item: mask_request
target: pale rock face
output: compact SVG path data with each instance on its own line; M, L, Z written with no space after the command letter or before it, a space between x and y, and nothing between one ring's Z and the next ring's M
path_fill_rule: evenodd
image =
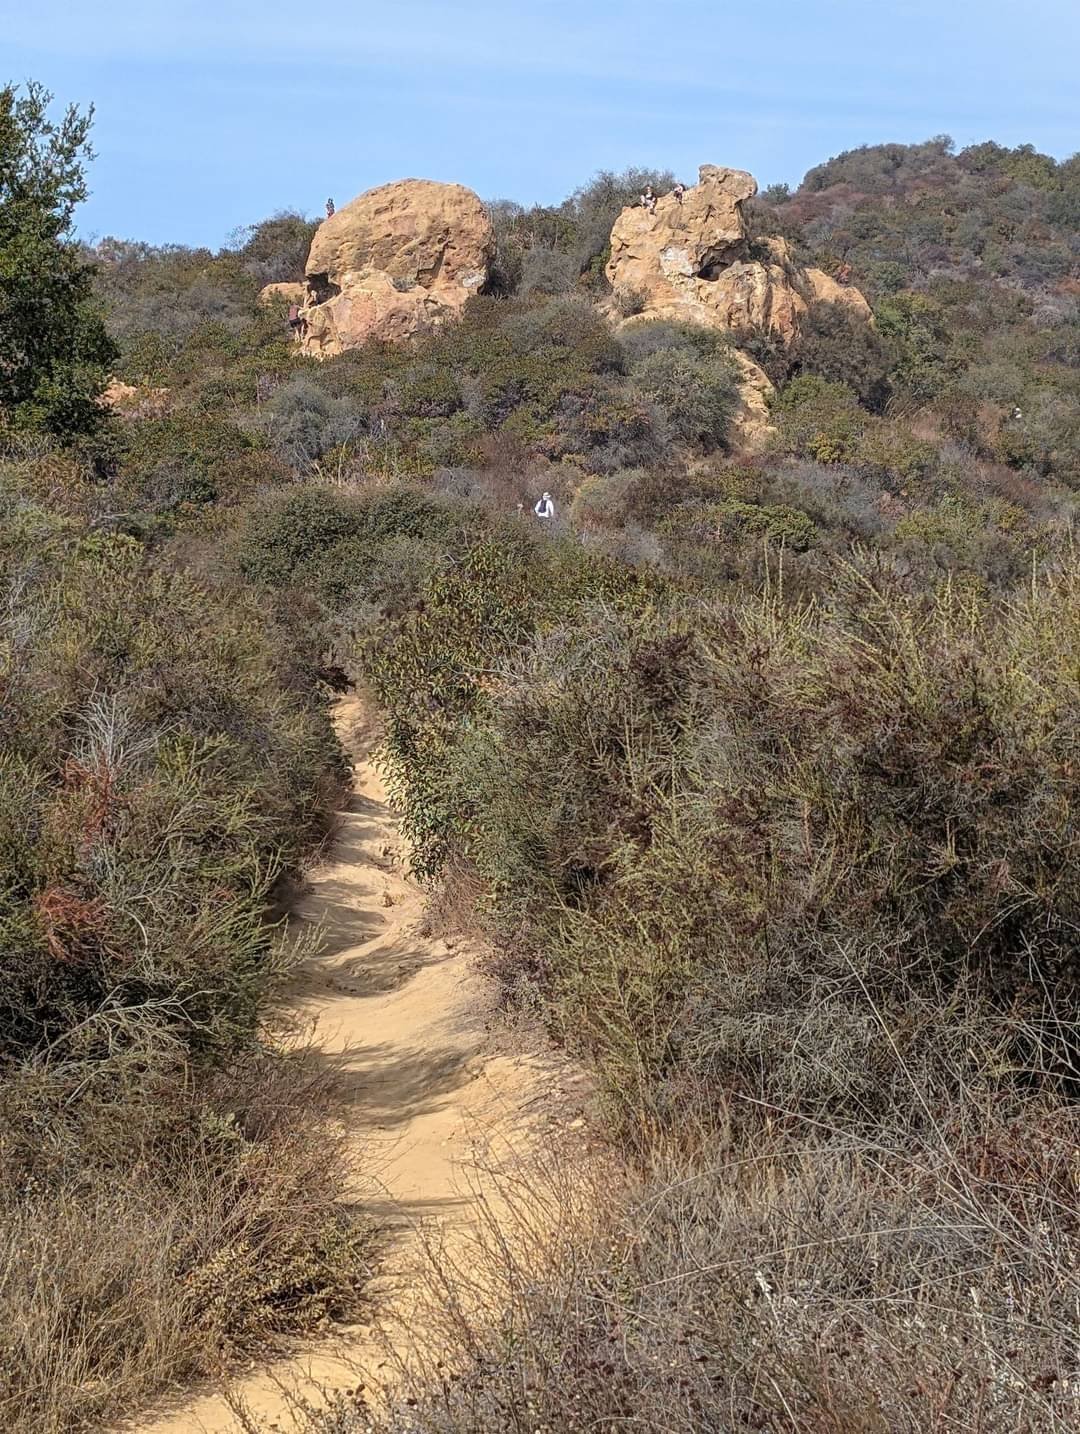
M770 420L769 399L776 388L763 370L740 350L733 349L732 357L739 371L740 410L734 417L732 426L737 444L744 452L755 453L766 449L775 430Z
M266 285L259 293L258 300L263 307L271 308L277 306L287 309L292 303L302 304L306 297L306 286L301 282L277 282Z
M370 269L350 272L340 294L302 310L307 326L301 342L305 351L317 357L328 357L357 346L372 338L387 342L400 342L417 333L430 331L458 313L464 298L457 304L450 304L443 294L435 295L420 286L401 291L384 271Z
M869 306L857 290L840 286L820 271L797 267L784 238L774 237L759 241L752 256L742 205L758 191L754 178L742 171L702 165L699 185L686 190L681 203L672 195L661 197L652 212L639 205L624 210L616 222L611 235L611 256L606 271L617 301L622 295L647 317L687 321L727 330L747 328L776 333L785 344L793 340L810 303L818 299L841 304L870 320Z
M872 323L872 312L869 304L859 290L849 285L841 285L830 276L815 268L807 268L801 271L811 290L813 300L838 304L849 309L853 314L864 319L868 323Z
M651 320L683 321L730 332L749 330L774 334L786 346L793 342L810 304L818 300L838 304L871 323L871 308L857 289L842 286L819 270L803 268L795 263L787 241L777 235L750 243L742 205L757 193L756 181L746 172L704 164L699 170L699 184L685 191L681 203L673 194L659 198L652 212L640 205L624 209L613 227L607 275L613 289L615 306L635 310L627 323ZM736 432L744 447L761 448L771 433L766 400L774 387L763 371L744 354L733 351L741 372L743 411L736 420Z
M329 217L316 232L306 266L303 349L316 356L327 357L373 339L398 341L458 317L465 302L485 285L495 245L491 223L476 194L462 186L421 180L403 180L368 191Z
M649 307L657 308L679 301L701 271L741 256L745 247L745 223L741 211L743 202L758 192L754 178L745 172L702 165L699 185L686 190L681 203L672 195L660 197L652 213L641 205L624 209L612 229L607 275L615 291L630 290L645 296Z
M168 408L170 390L166 387L132 386L112 376L100 396L98 403L125 417L136 418L161 416Z

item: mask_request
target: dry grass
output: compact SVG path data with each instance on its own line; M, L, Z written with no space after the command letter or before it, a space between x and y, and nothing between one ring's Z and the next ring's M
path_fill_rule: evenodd
M369 1228L349 1205L344 1162L332 1132L333 1092L325 1074L303 1053L266 1053L181 1094L158 1053L143 1051L144 1098L121 1099L128 1070L87 1069L84 1090L73 1105L69 1071L10 1077L3 1089L4 1145L0 1177L0 1323L5 1333L0 1379L0 1426L16 1434L89 1429L137 1409L155 1394L219 1373L239 1354L267 1348L288 1335L356 1312L368 1266Z
M527 1197L508 1220L489 1219L471 1260L448 1268L433 1251L428 1341L438 1352L403 1374L399 1399L387 1413L344 1398L323 1411L295 1409L297 1427L313 1434L577 1434L604 1429L710 1434L757 1430L780 1434L887 1434L904 1429L971 1434L1067 1434L1080 1420L1080 1374L1076 1344L1080 1223L1076 1214L1078 1117L1070 1109L1050 1106L1012 1118L985 1108L943 1117L938 1139L914 1146L861 1139L760 1112L754 1148L734 1152L716 1143L695 1158L663 1145L622 1205L613 1205L609 1184L592 1191L591 1210L562 1220L555 1240L520 1239L520 1231L538 1228Z
M298 949L272 920L328 825L345 766L322 700L260 606L172 571L126 537L92 532L24 500L18 474L0 466L0 1101L0 1427L18 1434L89 1429L135 1410L154 1392L213 1372L230 1358L353 1309L367 1264L366 1231L348 1209L344 1170L331 1136L332 1090L304 1054L266 1046L265 1012Z
M454 880L470 869L507 991L525 990L555 1032L598 1068L611 1125L640 1164L640 1185L618 1208L600 1191L598 1224L585 1222L553 1261L542 1250L533 1264L492 1232L487 1255L506 1295L464 1307L453 1297L461 1273L438 1266L440 1357L409 1377L403 1406L387 1416L336 1411L328 1428L395 1434L569 1434L598 1430L863 1434L1066 1432L1080 1423L1076 935L1076 626L1080 589L1073 562L1000 604L959 580L921 597L860 559L833 572L829 599L793 606L776 593L651 608L583 603L500 647L475 620L479 582L447 612L425 612L375 658L405 816ZM424 704L446 666L489 674L472 692ZM500 619L520 602L510 581L482 589Z

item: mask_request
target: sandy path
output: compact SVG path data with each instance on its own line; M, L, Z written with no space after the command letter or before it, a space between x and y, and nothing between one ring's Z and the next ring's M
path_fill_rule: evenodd
M363 709L354 697L340 702L335 720L347 749L357 755L354 790L346 804L331 861L314 874L299 919L319 923L326 937L323 953L302 973L294 1004L298 1017L314 1024L316 1042L338 1060L350 1098L350 1152L362 1198L389 1229L388 1248L373 1286L373 1312L380 1329L357 1325L304 1348L304 1352L242 1376L231 1387L258 1422L292 1428L283 1388L317 1402L320 1390L376 1389L389 1378L386 1345L405 1356L418 1331L411 1327L425 1245L434 1235L451 1260L465 1263L481 1201L498 1216L501 1195L491 1169L518 1165L551 1130L551 1099L576 1080L550 1053L530 1049L508 1053L490 1034L491 993L468 951L424 934L424 894L405 876L401 842L378 774L366 757ZM223 1393L216 1391L140 1426L140 1434L216 1434L239 1429Z

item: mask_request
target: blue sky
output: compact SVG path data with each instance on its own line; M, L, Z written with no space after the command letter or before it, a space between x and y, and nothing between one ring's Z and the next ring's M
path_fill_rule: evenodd
M383 0L324 0L319 6L258 0L0 0L0 80L40 79L63 101L97 104L92 194L80 217L83 235L219 245L236 229L286 207L319 212L328 194L341 203L374 184L409 175L461 181L485 197L556 202L598 170L638 163L672 168L691 181L704 160L750 169L762 182L797 181L809 166L860 142L913 141L947 131L961 144L987 138L1034 145L1062 158L1080 149L1080 0L739 0Z

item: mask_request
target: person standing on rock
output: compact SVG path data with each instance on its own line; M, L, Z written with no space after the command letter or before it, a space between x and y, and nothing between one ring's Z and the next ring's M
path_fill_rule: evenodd
M550 493L545 491L534 507L534 512L537 517L544 521L549 521L555 518L555 510L553 501Z
M293 335L295 342L300 343L306 323L301 313L299 304L295 302L289 305L288 314L288 323Z
M335 206L333 198L328 198L326 202L326 216L328 219L333 217L335 213Z
M673 188L672 193L676 201L681 205L683 201L683 197L685 193L685 186L681 181L677 181Z

